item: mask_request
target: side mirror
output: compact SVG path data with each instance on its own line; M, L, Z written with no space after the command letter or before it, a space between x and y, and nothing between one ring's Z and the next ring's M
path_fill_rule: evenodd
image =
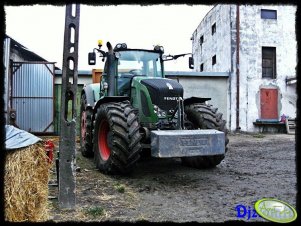
M194 69L194 62L193 57L189 57L189 67L190 69Z
M88 55L88 64L91 65L95 65L96 63L96 53L94 52L89 52Z

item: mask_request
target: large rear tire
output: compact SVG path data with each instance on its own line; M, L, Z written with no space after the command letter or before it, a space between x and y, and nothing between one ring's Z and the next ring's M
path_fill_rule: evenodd
M93 113L92 109L86 107L87 102L85 93L83 94L81 98L80 117L81 120L80 125L80 149L83 156L87 157L91 157L93 156L92 143L92 119Z
M101 105L98 109L95 121L93 140L94 158L97 168L101 171L108 174L128 174L133 170L140 157L141 148L140 139L141 141L141 136L139 132L139 124L137 114L133 107L131 106L129 101L122 101L124 102L109 103Z
M227 152L227 145L229 141L227 135L228 131L226 128L226 121L222 119L222 113L217 112L218 108L212 108L211 105L207 105L203 103L196 103L194 104L190 104L185 107L186 119L187 117L186 125L188 125L188 129L215 129L221 131L225 133L225 152ZM186 157L182 157L182 163L185 165L197 168L212 168L217 165L224 159L225 155L215 155L213 156L204 156Z

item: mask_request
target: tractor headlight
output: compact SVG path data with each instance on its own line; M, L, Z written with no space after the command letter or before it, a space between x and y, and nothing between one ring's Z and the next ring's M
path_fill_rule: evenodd
M109 83L105 82L103 84L103 89L106 90L108 89L108 84Z
M166 112L165 111L161 111L161 115L162 117L166 117ZM160 117L160 116L159 115L159 117Z
M115 56L118 60L119 59L121 55L120 52L115 52ZM120 63L120 62L119 61L119 63Z
M123 49L127 49L127 47L126 43L122 43L121 46Z
M160 118L164 117L165 118L167 114L166 115L166 111L162 110L156 105L154 105L153 109L154 107L154 113Z
M153 109L154 107L154 113L157 114L158 110L158 106L154 105Z
M125 43L119 43L115 46L114 50L127 49L127 44Z
M154 50L160 52L164 53L164 49L163 46L157 45L155 47L154 45Z

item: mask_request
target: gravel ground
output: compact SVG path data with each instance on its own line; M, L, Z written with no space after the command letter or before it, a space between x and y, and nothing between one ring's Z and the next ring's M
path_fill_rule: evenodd
M140 221L161 222L167 221L174 222L222 222L231 220L256 221L266 221L260 217L250 218L237 218L236 205L243 205L252 210L256 201L263 198L276 198L296 207L296 192L295 136L284 134L230 134L227 154L225 159L215 169L201 170L182 166L180 159L144 159L140 161L134 173L129 176L113 176L105 175L96 170L92 159L85 158L77 151L77 164L81 170L76 173L77 195L77 204L75 210L59 209L57 199L49 199L49 220L54 222L69 221L117 221L136 222ZM50 196L57 196L57 187L50 187ZM55 172L52 177L55 183Z

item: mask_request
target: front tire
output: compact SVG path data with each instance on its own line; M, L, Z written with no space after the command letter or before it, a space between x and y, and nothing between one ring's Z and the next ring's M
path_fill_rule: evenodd
M226 121L222 119L222 114L217 112L217 108L213 108L209 105L202 103L196 103L185 106L185 111L187 119L186 125L190 125L188 129L215 129L224 132L225 136L225 152L227 152L227 145L229 141L227 135L228 131L226 128ZM206 156L184 157L181 158L184 165L190 166L196 168L212 168L217 165L224 159L225 155L215 155L213 156Z
M81 120L80 125L80 148L81 152L84 157L91 157L93 156L92 143L92 117L93 113L92 109L86 107L87 102L85 94L83 94L81 98L80 117Z
M139 132L139 124L137 114L133 107L131 106L129 101L125 101L121 102L103 104L98 108L95 122L93 140L94 158L97 168L101 171L108 174L128 174L133 170L140 157L141 148L140 139L141 141L141 136Z

